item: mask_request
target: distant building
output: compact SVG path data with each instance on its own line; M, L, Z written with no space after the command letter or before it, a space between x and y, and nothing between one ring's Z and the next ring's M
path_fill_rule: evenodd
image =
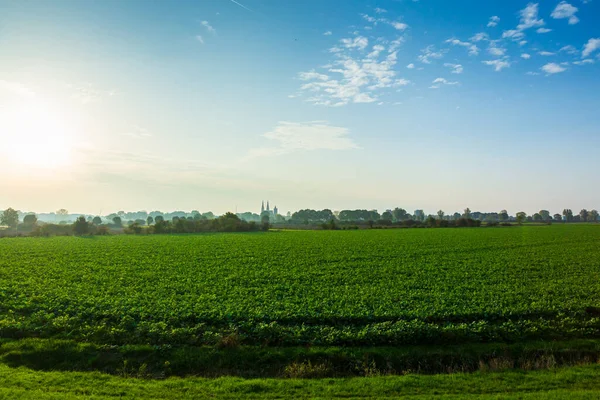
M265 213L271 217L278 215L278 210L277 206L273 206L275 207L271 210L269 201L267 199L266 205L266 209L264 199L261 204L261 209L260 214L261 216L265 214Z

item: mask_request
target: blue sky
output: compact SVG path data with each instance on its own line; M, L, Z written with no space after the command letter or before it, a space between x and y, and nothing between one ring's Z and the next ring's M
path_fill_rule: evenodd
M74 212L99 213L122 209L228 211L255 210L264 198L285 211L303 208L394 208L457 211L466 207L483 211L525 211L599 208L600 189L594 180L598 162L600 115L600 33L597 23L600 1L445 1L439 0L325 1L227 0L160 2L133 1L0 1L0 124L2 183L0 208L9 207L46 212L65 207Z

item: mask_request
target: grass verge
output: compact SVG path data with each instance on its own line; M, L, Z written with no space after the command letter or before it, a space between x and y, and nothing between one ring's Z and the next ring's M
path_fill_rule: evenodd
M435 397L453 399L464 398L507 399L597 399L600 395L600 365L594 365L534 371L477 372L472 374L432 375L414 375L386 377L300 380L301 379L246 379L229 377L212 379L202 378L170 378L163 380L150 380L118 377L96 372L50 372L34 371L25 367L15 368L0 364L0 398L21 399L94 399L127 398L163 399L221 398L226 399L277 398L396 398L401 396L405 398L422 399Z

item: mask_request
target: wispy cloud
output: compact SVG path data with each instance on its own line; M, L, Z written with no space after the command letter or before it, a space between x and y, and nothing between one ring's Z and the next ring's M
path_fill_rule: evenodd
M519 41L525 37L524 31L531 28L540 27L545 25L544 19L538 19L539 9L538 3L529 3L524 9L520 10L519 15L519 23L515 29L509 30L504 31L502 37L510 39L514 41Z
M375 8L375 12L378 14L387 13L387 10L380 8Z
M511 62L507 59L501 59L497 60L492 60L482 61L482 63L486 65L493 66L496 72L500 72L502 69L510 67Z
M585 60L578 61L574 61L573 64L580 66L580 65L593 64L594 64L594 60L590 59L583 59Z
M541 70L545 72L549 75L559 73L566 71L566 68L558 64L554 63L549 63L540 68L542 69Z
M535 31L540 34L543 34L547 33L552 32L552 29L546 28L539 28Z
M600 38L590 38L584 47L583 51L582 52L582 56L583 58L587 57L592 53L597 50L600 49Z
M500 19L498 16L491 16L487 25L487 27L495 27L497 26Z
M271 156L287 154L292 152L299 151L332 150L342 150L359 149L358 145L349 137L349 129L330 125L327 121L315 121L304 123L298 123L285 121L281 121L273 130L261 135L266 139L276 142L277 145L272 147L262 147L251 149L247 158L254 158L264 156Z
M460 64L446 63L443 65L452 69L452 72L450 73L456 74L460 74L462 73L464 69L462 65Z
M203 20L202 22L201 20L201 25L205 27L209 33L216 34L216 29L212 26L211 26L209 22L205 20Z
M344 47L352 49L352 48L356 48L360 50L364 50L368 45L369 42L367 38L363 36L357 36L359 37L351 38L345 38L340 41Z
M469 42L465 42L461 41L455 38L451 38L447 40L446 39L445 43L449 43L453 45L454 46L459 46L467 48L469 51L469 55L478 55L479 51L479 49L476 45Z
M494 56L501 56L505 55L506 50L504 49L492 46L493 47L489 47L488 50L489 54L493 55Z
M332 31L327 31L323 33L324 36L328 36L332 35Z
M411 63L407 65L407 68L410 69L414 69L415 67L416 66L412 63Z
M542 51L538 52L539 55L544 56L552 56L556 55L556 53L547 51Z
M432 86L428 87L431 89L437 89L441 87L443 85L457 85L460 83L456 81L449 81L444 78L437 78L432 82Z
M556 7L550 16L555 19L568 19L568 23L571 25L577 24L579 22L579 18L575 15L578 10L578 8L570 4L565 1L561 1Z
M196 36L196 40L202 44L204 44L204 40L202 36L198 35Z
M434 45L430 45L420 51L423 53L418 56L419 61L420 61L425 64L431 64L431 59L439 59L443 58L444 51L436 51Z
M565 52L572 55L577 55L579 52L575 47L571 45L568 45L563 47L558 51L563 52Z
M486 40L489 40L489 36L488 34L484 32L481 32L476 34L472 37L469 39L473 42L478 42Z
M524 59L530 59L531 57L531 55L526 53L522 53L520 57Z
M309 95L306 101L316 105L329 106L341 106L351 103L372 103L378 101L378 92L384 89L408 85L408 80L398 78L394 67L397 63L397 54L395 50L400 41L392 41L387 48L382 44L377 44L371 47L371 51L365 56L363 52L368 45L368 39L361 36L345 39L340 40L341 46L337 47L334 53L338 59L332 62L321 73L314 70L298 74L298 78L307 82L300 87L300 93Z

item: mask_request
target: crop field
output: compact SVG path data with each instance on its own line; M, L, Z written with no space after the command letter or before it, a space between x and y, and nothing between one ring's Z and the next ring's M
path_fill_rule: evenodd
M92 237L18 238L0 240L0 337L14 339L28 337L66 339L108 344L216 344L229 340L242 344L275 345L344 345L361 346L415 344L455 344L481 342L589 338L600 338L600 226L590 225L509 227L505 228L270 232L266 233Z

